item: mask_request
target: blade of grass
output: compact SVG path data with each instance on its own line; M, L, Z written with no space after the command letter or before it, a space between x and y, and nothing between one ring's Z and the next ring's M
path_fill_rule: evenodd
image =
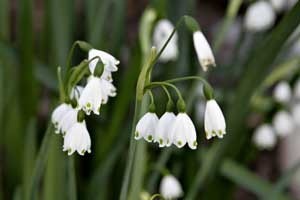
M300 1L295 6L281 21L277 27L273 30L271 34L264 42L259 45L253 55L249 58L244 75L236 93L235 98L229 107L230 109L226 116L228 128L226 137L222 140L217 142L212 146L198 171L194 180L187 194L187 200L195 199L200 188L203 187L207 179L215 174L220 163L225 155L236 155L239 151L242 145L243 138L247 136L246 134L238 134L244 132L243 130L250 103L250 98L269 72L269 68L272 63L278 54L281 48L290 35L300 22Z
M9 12L10 9L9 4L9 0L0 0L0 28L1 26L0 33L0 40L4 41L8 41L9 39L10 34L9 27L10 23Z

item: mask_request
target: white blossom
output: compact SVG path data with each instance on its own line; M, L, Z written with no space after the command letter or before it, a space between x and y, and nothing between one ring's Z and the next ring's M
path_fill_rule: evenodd
M170 133L170 127L172 127L176 117L173 112L165 112L159 120L156 128L155 133L154 141L159 143L159 147L170 146L172 143L172 139Z
M280 12L286 9L287 5L287 0L270 0L270 2L274 9L278 12Z
M183 191L180 182L172 175L167 175L165 176L164 176L160 184L160 193L166 200L170 200L179 198L183 196Z
M255 130L253 137L253 141L256 146L260 149L272 149L276 144L277 140L276 135L273 129L270 125L265 124L260 126Z
M71 108L63 117L60 121L58 125L58 131L64 136L65 136L68 130L77 122L77 118L78 110L74 108Z
M188 146L192 149L196 149L197 147L197 137L196 130L192 121L189 116L185 113L179 113L176 117L174 122L170 130L170 138L172 138L172 143L176 145L178 148L182 148L187 142L188 144Z
M59 133L60 132L58 126L59 128L59 125L62 119L68 112L69 111L72 109L71 105L64 103L61 104L55 108L55 109L52 114L51 119L53 124L55 128L55 133Z
M82 108L88 116L93 110L93 113L99 115L101 105L102 101L104 95L103 94L101 80L100 78L93 76L92 75L89 79L87 84L82 92L78 102L80 108Z
M201 31L197 31L193 33L193 41L197 56L200 63L200 64L205 72L208 68L212 66L216 67L215 60L211 47L205 37Z
M94 49L91 49L89 52L88 59L90 60L96 57L100 57L101 61L104 65L104 72L105 70L109 72L114 72L118 70L117 66L120 62L115 58L111 55L103 51ZM89 63L89 68L91 73L93 74L98 61L100 60L97 58L95 59Z
M153 37L153 41L155 48L156 46L158 50L161 50L165 43L168 39L172 32L174 28L174 27L170 21L166 19L163 19L159 21L158 22L154 29ZM178 57L178 46L177 42L178 38L177 33L175 33L162 53L159 58L160 61L165 62L169 61L174 60Z
M204 121L204 126L206 134L206 138L209 139L216 136L219 138L223 138L223 137L226 133L226 125L224 116L222 112L222 111L217 103L214 99L212 99L207 101L206 106Z
M78 122L74 124L70 130L68 130L66 135L64 138L63 151L67 151L68 153L68 155L72 155L75 151L77 151L79 155L84 155L86 151L87 152L90 153L91 151L91 141L90 136L86 127L86 125L85 121L81 121L83 122Z
M272 27L275 22L276 15L270 3L266 1L260 0L249 6L246 12L244 21L245 25L245 28L249 31L257 32L258 31L264 31Z
M101 88L100 86L102 93L102 104L106 104L108 100L109 97L115 97L117 93L116 94L116 89L114 85L110 82L106 80L102 79L100 80L101 82Z
M290 102L291 101L292 93L291 88L288 82L284 81L282 81L276 85L274 90L273 95L275 99L277 102L285 104Z
M281 111L277 112L273 119L273 122L272 122L275 132L279 135L277 136L283 137L288 135L292 133L293 133L295 126L292 116L287 112L285 111Z
M295 124L297 127L298 128L300 128L300 103L296 103L298 104L293 105L291 109L293 120Z
M147 112L138 122L136 126L135 135L135 139L138 140L142 138L143 137L146 141L151 142L154 138L155 130L159 120L156 114L151 112Z

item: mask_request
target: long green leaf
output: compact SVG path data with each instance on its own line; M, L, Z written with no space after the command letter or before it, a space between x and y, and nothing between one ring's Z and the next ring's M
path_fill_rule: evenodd
M0 33L0 40L7 41L9 40L10 33L9 28L10 21L9 14L10 7L9 6L9 0L0 0L0 28L1 26Z

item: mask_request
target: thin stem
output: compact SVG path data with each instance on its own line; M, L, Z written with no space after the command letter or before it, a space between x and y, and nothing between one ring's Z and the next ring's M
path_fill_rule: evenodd
M172 100L171 96L168 90L165 86L162 86L162 87L165 92L167 96L169 101L173 101Z
M76 200L77 198L76 181L75 164L74 156L70 156L68 159L68 172L67 170L68 176L68 199L71 200Z
M151 90L148 90L148 93L150 97L151 102L150 106L152 104L154 104L154 98L152 93Z
M128 195L128 191L130 178L133 165L135 152L136 148L136 142L134 138L135 128L139 115L141 107L141 101L137 100L137 98L136 97L135 105L135 109L134 116L132 124L131 138L130 142L129 151L129 157L126 165L125 172L122 184L119 200L126 200Z
M50 138L52 131L52 123L50 122L49 121L48 126L46 132L43 138L42 144L39 151L35 164L34 170L32 176L31 184L30 188L29 199L30 199L34 200L36 197L36 195L35 195L39 186L39 183L41 179L46 166L47 161L48 157L49 147L50 142Z
M66 65L66 72L71 68L71 64L74 51L76 47L79 43L79 41L75 41L72 45L72 46L68 54Z
M187 77L183 77L171 79L164 81L170 83L171 83L183 81L190 80L198 80L202 82L204 84L209 86L210 87L212 86L203 78L199 76L185 76Z
M150 200L155 200L155 198L159 198L163 200L165 200L163 196L160 194L153 194L155 195L151 196Z
M170 83L166 82L152 82L146 86L145 89L150 88L148 89L155 87L160 87L167 86L173 88L176 92L178 96L179 99L182 100L183 100L183 98L180 92L176 86Z

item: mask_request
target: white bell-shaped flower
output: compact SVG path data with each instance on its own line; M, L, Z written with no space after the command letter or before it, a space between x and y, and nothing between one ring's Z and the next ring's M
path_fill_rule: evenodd
M114 72L118 70L117 66L120 62L115 58L111 55L103 51L94 49L91 49L89 52L88 59L91 60L91 59L96 57L100 57L101 61L104 65L104 70L106 70L110 72ZM89 63L89 68L91 73L93 74L98 61L99 61L99 59L95 59Z
M159 21L158 22L154 29L153 37L153 41L155 48L156 46L158 50L161 50L165 43L168 39L172 32L174 28L174 27L170 21L166 19L163 19ZM176 59L178 55L178 46L177 42L178 38L177 33L175 33L162 53L159 58L160 61L165 62L173 60L177 60Z
M226 125L224 116L222 112L222 111L217 103L214 99L212 99L207 101L206 106L205 114L204 119L204 126L206 134L206 138L209 139L216 136L219 138L223 138L223 137L226 133Z
M143 138L147 141L151 143L154 138L155 130L159 120L156 114L152 112L147 112L138 122L136 126L135 135L135 139L138 140L142 138Z
M277 140L276 135L273 129L270 125L265 124L260 126L255 130L253 137L253 141L256 146L260 149L269 149L269 150L273 148L276 144Z
M77 118L78 110L73 108L71 108L64 116L61 120L58 125L58 131L61 132L64 137L65 135L70 128L77 122Z
M256 32L260 31L264 31L270 28L275 22L275 20L276 16L271 4L267 1L259 0L249 6L246 12L244 22L245 24L245 28L249 31Z
M164 199L168 200L177 199L183 196L183 192L182 187L179 181L172 175L167 175L163 177L161 182L160 185L160 193L164 198Z
M86 127L86 125L85 121L81 121L83 122L77 122L73 125L71 129L68 130L66 135L64 138L63 151L67 151L68 153L68 155L72 155L75 151L77 151L79 155L84 155L86 151L87 152L90 153L91 151L91 141L90 136Z
M196 149L197 147L197 136L195 127L192 121L189 116L185 113L182 112L177 115L173 124L170 131L170 136L172 139L172 141L170 141L178 147L178 148L182 148L187 142L188 144L188 146L192 149Z
M216 66L215 59L211 48L203 33L201 31L197 31L193 33L193 40L194 46L199 62L202 67L203 70L207 72L208 68L213 66L214 67Z
M292 133L293 133L295 126L293 119L293 118L288 112L284 111L281 111L277 112L273 119L272 123L275 131L279 137L284 137Z
M294 86L293 93L295 99L300 100L300 79L298 79L295 84Z
M291 109L293 120L295 124L297 127L298 129L300 126L300 103L296 103L298 104L293 105Z
M291 88L288 82L284 81L282 81L276 85L274 89L273 94L275 100L280 103L286 104L290 102L291 101L292 93Z
M171 128L176 118L176 116L171 112L165 112L159 120L156 128L155 133L154 141L159 143L159 147L162 147L169 146L172 144L172 140L170 132L170 126Z
M62 119L68 112L69 111L72 109L71 105L64 103L61 104L57 107L55 109L52 114L51 119L53 124L55 128L55 133L59 133L60 132L59 129L59 125Z
M93 76L92 75L89 79L87 84L82 92L78 102L80 108L82 108L88 116L93 110L93 113L99 115L101 105L103 96L101 80L100 78Z
M115 97L117 93L116 94L116 89L114 85L110 82L106 80L102 79L101 78L101 83L102 99L102 104L106 104L108 100L109 97Z
M278 12L280 12L286 9L287 5L287 0L270 0L270 2L274 9Z

